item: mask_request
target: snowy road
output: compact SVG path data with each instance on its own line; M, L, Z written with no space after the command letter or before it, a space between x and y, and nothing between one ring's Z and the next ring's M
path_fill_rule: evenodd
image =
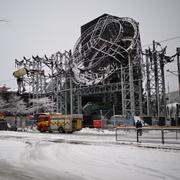
M114 138L110 135L104 136L80 135L72 134L62 135L58 134L17 132L0 131L0 180L73 180L110 180L108 179L117 180L139 180L143 179L150 180L160 180L164 179L171 180L178 180L180 175L180 151L176 150L149 148L145 148L129 145L116 144Z

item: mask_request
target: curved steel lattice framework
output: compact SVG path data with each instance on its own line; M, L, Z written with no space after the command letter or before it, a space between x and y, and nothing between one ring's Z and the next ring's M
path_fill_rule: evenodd
M89 23L85 25L85 29L82 33L75 46L73 52L73 59L72 70L74 73L74 81L75 83L85 87L81 92L83 92L83 95L89 95L92 93L88 90L94 88L93 94L105 93L108 94L110 101L121 110L117 112L125 116L129 116L140 115L142 112L142 65L141 67L142 59L142 52L140 40L140 36L137 22L130 18L120 18L106 14ZM98 90L100 85L104 86L104 90L101 89L100 91ZM107 87L111 86L107 93ZM118 87L114 89L116 90L111 91L114 87ZM86 88L87 92L84 92Z
M108 15L99 19L96 23L92 25L86 30L83 33L77 42L74 49L73 55L74 59L73 64L74 65L72 69L74 71L75 77L76 82L82 84L86 85L90 85L97 84L104 81L115 72L120 69L120 65L127 66L128 64L128 54L136 48L139 44L139 36L138 25L133 19L127 18L119 18L112 16Z

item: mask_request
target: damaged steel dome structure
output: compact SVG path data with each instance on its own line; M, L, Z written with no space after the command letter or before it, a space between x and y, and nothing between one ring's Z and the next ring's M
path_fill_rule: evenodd
M111 103L115 108L116 112L126 117L131 116L142 114L142 51L138 23L132 19L127 17L121 18L105 14L86 24L81 27L81 35L76 44L73 51L72 72L73 70L73 82L75 82L77 87L82 87L77 89L77 93L75 90L75 95L81 99L90 96L89 100L94 97L103 103L111 102Z

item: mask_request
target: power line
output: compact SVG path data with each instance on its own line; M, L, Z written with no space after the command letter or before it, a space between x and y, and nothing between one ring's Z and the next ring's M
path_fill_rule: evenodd
M172 71L168 69L166 71L172 74L173 75L178 76L178 75L177 73L176 75L177 71Z
M9 21L4 19L0 19L0 22L9 22Z
M162 43L173 40L178 39L180 39L180 36L177 36L170 38L159 41L158 42L158 43ZM152 43L148 44L146 44L141 47L143 47L150 46L154 44Z
M176 36L171 38L169 38L158 42L160 43L169 41L173 40L178 39L180 38L180 36Z

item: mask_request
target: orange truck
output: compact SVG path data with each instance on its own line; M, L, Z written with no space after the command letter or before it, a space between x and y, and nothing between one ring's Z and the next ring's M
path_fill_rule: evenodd
M82 129L82 127L83 115L81 114L63 115L64 114L54 113L56 114L44 113L46 114L42 114L38 115L37 120L37 129L41 132L47 132L45 131L52 132L57 131L61 133L64 133L77 131Z

